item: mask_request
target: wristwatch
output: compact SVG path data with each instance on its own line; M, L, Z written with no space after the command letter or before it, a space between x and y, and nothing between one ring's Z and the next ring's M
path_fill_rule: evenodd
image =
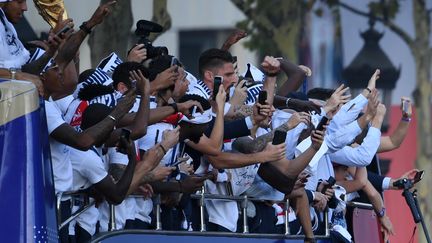
M382 209L380 211L376 212L377 216L380 218L384 217L385 215L386 210L385 207L382 207Z
M17 69L13 68L9 68L9 71L11 75L10 79L15 80L17 71Z

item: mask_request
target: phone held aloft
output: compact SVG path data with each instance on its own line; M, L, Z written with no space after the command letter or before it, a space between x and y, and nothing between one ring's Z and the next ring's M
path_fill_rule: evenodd
M221 76L215 76L214 79L213 97L213 100L216 100L216 97L223 82L223 77Z

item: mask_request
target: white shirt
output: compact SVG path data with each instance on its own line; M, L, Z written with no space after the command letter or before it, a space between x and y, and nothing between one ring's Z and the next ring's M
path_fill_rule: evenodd
M73 170L73 191L86 189L95 184L99 182L103 179L108 175L105 162L103 158L101 149L97 149L93 147L89 150L85 151L81 151L75 148L71 148L71 158ZM99 210L92 206L73 221L71 224L73 226L77 223L90 234L94 235L97 222L99 218Z
M378 149L380 144L381 132L380 130L374 127L370 127L366 136L360 146L354 148L350 146L346 146L340 150L336 151L336 152L329 155L331 161L333 162L351 167L363 167L369 165L376 153Z
M49 140L50 144L51 155L53 170L55 190L55 193L64 192L72 190L72 167L70 157L70 147L57 141L50 136ZM65 123L62 113L58 105L53 101L45 101L46 115L47 120L48 132L50 134L60 126Z
M121 204L114 206L116 223L116 229L119 230L124 228L127 219L134 220L135 218L135 212L136 208L135 198L131 197L127 197ZM129 160L127 155L117 152L115 148L109 148L106 157L109 164L119 164L127 166ZM108 226L110 214L110 211L108 203L104 201L99 207L100 217L100 230L104 232L108 230Z
M357 135L361 133L361 129L358 124L356 120L359 114L363 108L367 105L368 101L361 93L355 98L342 106L341 108L334 116L327 127L326 132L325 141L329 149L330 153L337 151L347 145L352 143Z
M107 167L101 153L100 149L92 148L86 151L82 151L74 148L70 148L70 152L73 170L73 190L81 190L86 189L95 184L99 182L103 179L108 175L107 171Z
M163 132L166 130L170 130L174 129L174 125L167 123L157 123L147 127L147 134L143 137L138 140L139 149L146 151L152 148L156 144L161 142L163 137ZM160 164L164 166L170 166L177 162L177 156L179 152L179 146L178 144L172 148L168 149L168 150L162 159L161 158Z
M4 13L3 9L0 8L0 16L1 20L0 25L0 68L15 68L19 69L30 59L30 55L29 51L25 49L24 45L22 43L19 39L16 31L14 27L7 19Z

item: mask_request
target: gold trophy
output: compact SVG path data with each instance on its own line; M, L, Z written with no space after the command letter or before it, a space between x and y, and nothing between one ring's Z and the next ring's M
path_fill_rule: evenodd
M64 5L64 1L62 0L33 0L36 8L38 9L39 13L48 24L53 28L55 27L59 16L62 12L63 10L63 19L67 19L67 13Z

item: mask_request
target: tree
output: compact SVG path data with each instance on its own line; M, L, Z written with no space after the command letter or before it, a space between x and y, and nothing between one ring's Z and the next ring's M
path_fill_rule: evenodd
M245 14L247 18L237 24L237 27L245 30L251 38L246 44L249 49L258 51L260 55L264 55L283 56L288 58L295 63L298 61L298 52L306 5L303 1L291 1L275 0L270 2L266 0L230 0L234 5Z
M133 36L131 32L131 27L133 26L134 22L132 11L131 0L121 0L123 1L118 1L110 16L107 17L101 25L94 29L89 38L88 42L91 52L91 59L92 67L96 67L101 60L112 52L118 53L116 54L124 61ZM171 26L171 18L167 10L167 0L153 0L153 16L152 21L159 23L164 27L163 32L150 36L151 41L155 39L161 34L168 30ZM103 4L112 0L101 0L100 4Z

